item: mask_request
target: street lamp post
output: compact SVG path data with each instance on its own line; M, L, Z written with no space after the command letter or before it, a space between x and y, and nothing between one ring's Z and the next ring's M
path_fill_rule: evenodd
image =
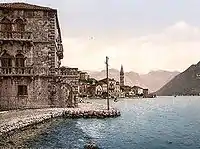
M109 84L108 71L108 61L109 59L106 55L106 71L107 85L107 108L109 111Z

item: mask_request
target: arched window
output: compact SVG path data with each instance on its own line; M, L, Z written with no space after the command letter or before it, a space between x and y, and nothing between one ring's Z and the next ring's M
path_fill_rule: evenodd
M8 68L6 67L12 67L12 58L8 53L4 53L1 57L1 63L2 67L6 68L4 67Z
M11 34L12 29L12 25L11 21L7 18L5 18L1 20L1 30L3 33L3 37L6 38L12 38L12 32Z
M23 55L21 54L17 54L16 57L16 67L25 67L25 59Z
M12 30L12 25L11 21L7 18L5 18L1 20L1 31L6 32L11 32Z
M16 19L15 22L16 27L16 31L21 32L25 31L25 25L22 19Z

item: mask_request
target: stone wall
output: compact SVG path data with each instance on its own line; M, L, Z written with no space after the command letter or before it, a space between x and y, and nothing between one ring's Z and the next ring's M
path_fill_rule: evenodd
M16 109L21 108L21 109L32 108L37 108L50 107L51 103L52 104L50 100L49 101L48 82L48 78L42 77L37 77L33 78L29 77L4 77L4 78L0 80L0 89L1 87L0 94L0 110ZM27 87L28 94L26 95L18 95L18 85L26 85Z
M66 83L56 82L49 82L50 79L47 77L23 77L17 78L19 77L4 77L4 78L0 80L0 110L20 109L37 108L58 107L65 107L70 106L74 104L74 94L73 89L70 85ZM19 96L18 93L18 85L27 85L28 95Z
M33 49L34 53L33 56L34 54L33 60L34 58L34 65L36 66L43 67L47 66L46 67L50 68L51 64L51 57L52 55L48 52L50 52L50 48L49 50L48 44L44 43L34 43L34 45Z

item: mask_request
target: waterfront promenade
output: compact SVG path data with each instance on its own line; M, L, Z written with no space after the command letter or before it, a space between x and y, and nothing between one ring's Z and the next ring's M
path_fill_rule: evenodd
M71 118L72 117L77 117L81 118L81 117L85 118L100 117L110 117L119 116L120 112L117 110L111 107L109 112L106 108L107 108L106 105L96 103L92 102L89 102L85 103L79 103L77 108L57 108L37 109L18 110L8 111L4 111L0 112L0 136L7 133L17 129L19 129L35 124L39 123L52 118L63 116Z

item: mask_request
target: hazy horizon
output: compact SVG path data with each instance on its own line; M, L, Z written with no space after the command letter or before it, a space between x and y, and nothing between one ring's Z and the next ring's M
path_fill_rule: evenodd
M156 70L150 70L149 72L141 73L134 71L131 70L129 71L124 70L125 73L134 72L134 73L138 73L139 75L143 75L153 72L157 72L161 71L161 72L165 71L170 72L175 72L182 73L179 71L173 70L175 71L171 70L173 71L168 70L164 70L158 69ZM92 73L95 72L106 71L106 69L98 70L90 70L82 69L82 71L91 73L92 71ZM114 69L118 71L120 71L120 69L114 68L109 68L109 70Z
M181 72L188 68L190 65L198 63L200 60L200 19L198 19L200 1L196 0L187 1L185 0L165 0L161 1L153 0L86 0L67 0L63 1L47 0L18 0L19 2L26 2L54 8L58 9L58 12L64 48L64 58L61 65L72 67L77 67L82 70L97 70L97 71L105 69L105 57L109 55L109 63L111 68L119 69L122 63L125 71L133 71L142 74L147 73L152 70L158 70L177 71ZM16 2L16 0L3 0L0 2Z

